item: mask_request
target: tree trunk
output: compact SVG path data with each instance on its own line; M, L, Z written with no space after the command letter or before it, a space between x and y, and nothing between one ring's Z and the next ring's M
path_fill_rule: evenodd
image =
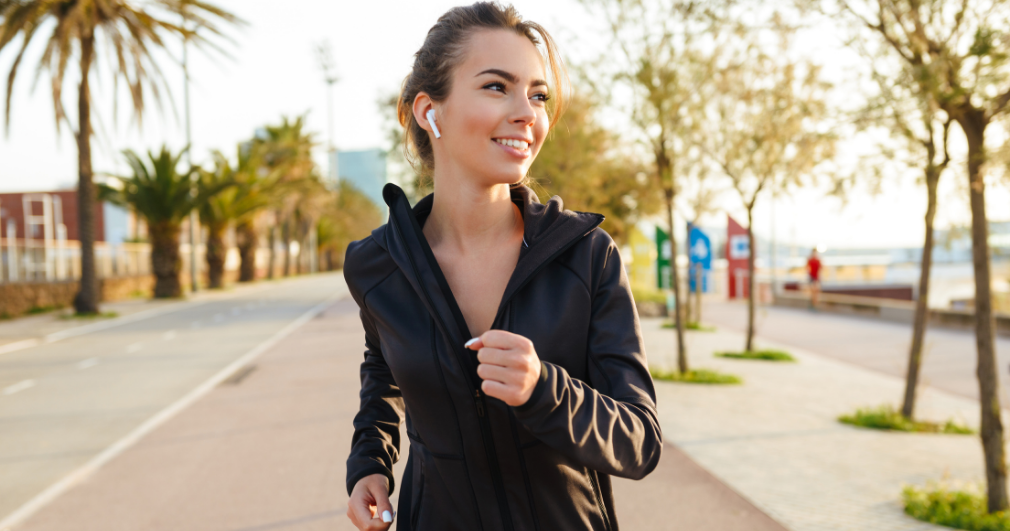
M1008 509L1007 480L1004 439L999 392L999 384L994 341L994 319L991 296L991 273L990 268L984 182L982 167L985 161L984 133L988 121L983 111L973 109L956 116L968 142L968 171L972 220L972 251L975 287L975 319L977 354L977 376L979 381L981 413L981 435L986 467L988 509L990 513Z
M255 266L255 253L257 245L257 236L251 222L243 221L236 226L236 233L237 245L240 257L240 265L239 282L250 282L255 280L256 275Z
M672 187L665 190L667 224L671 251L670 264L670 284L674 292L675 305L673 318L675 323L678 348L678 370L682 373L687 373L689 368L684 337L685 320L684 307L684 300L681 295L677 262L677 247L674 222L674 195Z
M755 292L754 288L755 268L755 248L753 230L753 202L747 209L748 226L747 230L749 250L748 251L748 277L747 281L748 295L748 308L747 331L745 352L753 352L753 341L755 329L754 325L755 315Z
M208 267L208 279L209 289L218 289L223 288L224 284L223 280L225 263L227 250L223 238L226 225L222 224L213 224L208 226L208 235L206 253L206 259Z
M81 269L80 288L74 299L74 306L77 314L94 314L99 312L98 301L99 297L94 250L96 195L93 180L90 140L91 135L89 74L94 54L94 36L82 36L81 41L81 54L80 63L81 77L79 89L78 108L79 119L77 137L78 150L79 178L77 195L78 199L78 209L79 237L81 253Z
M281 227L282 235L282 240L284 248L284 259L282 275L284 277L290 276L291 270L291 247L290 222L286 219Z
M938 181L942 169L932 164L932 152L930 158L930 165L926 172L926 181L928 196L925 220L925 237L921 260L918 296L916 303L913 325L913 334L910 351L902 413L905 418L912 419L914 414L917 387L920 371L924 339L928 318L928 300L934 233L933 227L936 210Z
M267 278L271 280L275 278L276 250L276 230L275 226L271 225L268 235L269 253Z
M152 267L155 277L154 298L176 298L182 296L182 290L179 276L182 264L179 249L179 236L181 228L179 224L168 222L161 222L157 223L149 223L149 235L152 246Z

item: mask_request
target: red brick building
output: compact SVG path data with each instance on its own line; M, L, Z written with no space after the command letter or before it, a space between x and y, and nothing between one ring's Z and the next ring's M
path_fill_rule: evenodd
M0 232L4 238L9 238L8 227L9 220L13 220L16 227L16 239L25 239L25 221L24 200L25 196L37 196L41 194L47 194L52 199L54 211L53 218L58 221L62 215L62 223L67 227L67 240L79 240L77 191L73 190L65 191L10 193L0 193ZM95 241L104 241L105 231L104 209L102 202L97 202L95 209ZM35 201L30 204L32 210L29 214L39 216L43 215L43 207L41 202ZM34 239L42 239L41 233L30 236Z

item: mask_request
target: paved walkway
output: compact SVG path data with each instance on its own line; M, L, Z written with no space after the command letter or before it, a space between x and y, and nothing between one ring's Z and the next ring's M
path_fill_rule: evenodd
M350 442L352 417L357 408L358 376L363 337L355 303L345 298L252 361L251 370L241 370L186 409L145 436L134 445L15 528L19 531L274 530L353 530L346 517L345 462ZM658 469L642 482L615 480L617 510L623 530L730 531L786 531L778 524L678 449L667 447ZM665 432L674 433L675 425L664 425ZM402 461L395 473L402 474Z
M922 523L903 514L899 495L904 484L919 484L944 477L974 481L984 479L980 443L976 436L883 433L841 425L834 419L861 406L898 403L904 384L898 377L840 361L794 345L759 338L759 346L786 348L799 359L799 363L786 364L713 358L713 351L743 349L744 335L723 327L715 332L690 332L687 337L691 365L738 374L746 381L741 386L704 386L658 382L659 410L665 435L691 458L792 531L940 530L945 528ZM975 400L928 386L920 390L919 413L922 418L940 420L953 417L977 427L979 406ZM661 328L659 318L643 321L650 364L675 368L674 331ZM818 344L812 331L799 322L793 329L811 347L838 348L838 341L850 341L856 351L864 340L857 335L844 339L827 336Z

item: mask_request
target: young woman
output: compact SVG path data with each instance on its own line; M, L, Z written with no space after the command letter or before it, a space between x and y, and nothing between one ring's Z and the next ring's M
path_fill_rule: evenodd
M562 108L566 78L556 48L544 28L522 20L512 7L483 2L449 10L429 32L402 90L398 110L410 156L434 181L434 192L411 207L399 187L387 184L383 196L390 209L389 222L347 249L344 277L360 310L367 348L361 370L361 401L347 466L348 516L360 530L386 530L398 512L398 529L430 531L617 530L610 475L638 479L653 471L661 455L662 439L636 311L618 251L612 239L601 229L602 215L565 210L558 196L543 205L522 182ZM399 457L401 420L405 419L410 451L395 513L388 499L396 483L391 469Z

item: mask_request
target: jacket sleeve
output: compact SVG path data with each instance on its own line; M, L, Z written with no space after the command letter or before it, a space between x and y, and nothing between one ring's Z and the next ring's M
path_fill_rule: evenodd
M402 395L383 356L376 331L366 309L362 308L360 314L365 330L366 351L360 369L360 407L353 421L354 433L352 438L351 451L346 464L347 472L346 487L350 494L358 480L372 474L384 474L389 480L389 494L393 492L395 484L392 468L399 458L400 436L399 426L404 412Z
M630 288L616 247L608 237L607 251L593 253L592 312L588 341L589 383L572 378L563 367L543 361L540 379L527 403L514 409L517 418L543 442L599 472L625 478L642 479L657 466L662 450L662 435L657 416L654 386L648 368L636 310Z

